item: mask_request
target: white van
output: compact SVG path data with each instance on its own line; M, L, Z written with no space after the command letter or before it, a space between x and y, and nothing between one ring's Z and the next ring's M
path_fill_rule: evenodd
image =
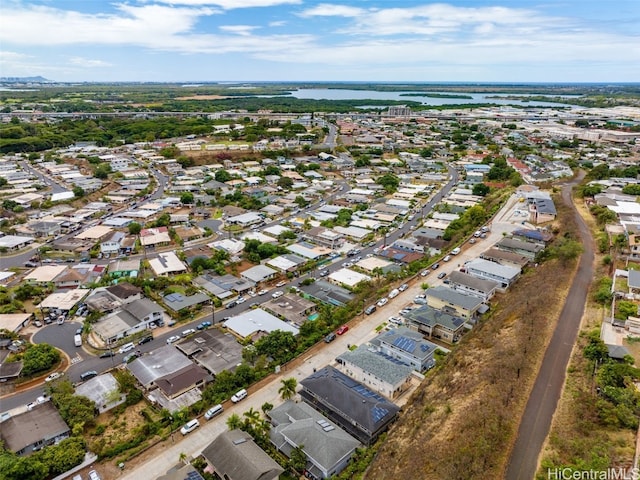
M121 353L125 353L135 349L135 344L133 343L128 343L121 346L118 352Z
M191 432L200 426L198 419L193 419L187 423L181 428L180 432L184 435L185 435Z
M82 346L82 336L79 334L75 334L74 337L74 343L76 347L78 347Z
M456 255L460 253L461 251L462 250L458 247L457 247L453 249L452 249L450 253L452 255Z
M222 413L223 412L223 408L221 404L219 404L210 408L204 415L205 419L209 420L214 417Z
M231 397L231 401L234 403L238 403L239 402L248 396L248 393L245 388L237 392Z

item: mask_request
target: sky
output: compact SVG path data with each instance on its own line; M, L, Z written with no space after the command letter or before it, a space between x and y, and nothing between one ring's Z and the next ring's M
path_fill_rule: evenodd
M453 0L442 2L415 0L346 0L333 2L310 0L134 0L114 1L92 0L0 0L0 77L42 76L59 82L256 82L265 81L298 82L308 81L419 82L640 82L640 0Z

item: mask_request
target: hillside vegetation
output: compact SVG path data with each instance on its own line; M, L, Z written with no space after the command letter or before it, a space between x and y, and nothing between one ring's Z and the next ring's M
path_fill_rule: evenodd
M384 479L413 478L440 480L444 478L457 479L475 479L502 478L517 429L544 352L560 314L566 293L575 272L575 260L553 258L529 270L508 293L496 297L492 302L492 311L427 378L409 401L401 418L392 429L366 474L365 479ZM556 241L562 244L568 238L575 238L575 224L568 208L558 202L558 225L563 225Z

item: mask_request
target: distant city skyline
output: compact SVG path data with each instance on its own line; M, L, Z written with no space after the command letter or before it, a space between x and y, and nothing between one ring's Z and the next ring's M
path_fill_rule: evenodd
M110 2L99 0L3 0L0 4L0 77L42 76L57 81L222 82L245 81L464 82L640 82L640 3L636 0L572 0L545 2L526 0L458 0L438 3L418 0L357 0L333 2L310 0L135 0Z

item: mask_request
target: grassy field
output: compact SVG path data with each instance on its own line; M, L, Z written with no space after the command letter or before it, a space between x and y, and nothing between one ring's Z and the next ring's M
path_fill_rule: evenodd
M393 427L365 477L371 479L419 478L424 479L473 479L502 478L508 456L517 432L518 425L544 353L562 308L563 302L575 272L575 263L563 263L558 260L549 260L538 267L529 269L510 291L493 299L491 312L474 331L467 335L442 364L430 373L405 408L405 412ZM575 234L575 224L569 210L557 201L559 236Z

